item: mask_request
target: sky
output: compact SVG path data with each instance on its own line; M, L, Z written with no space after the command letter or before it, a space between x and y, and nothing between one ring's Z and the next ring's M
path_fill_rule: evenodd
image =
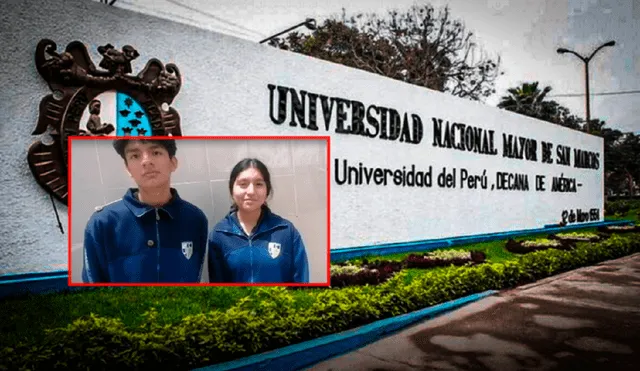
M605 120L608 127L640 134L640 34L640 0L434 0L430 1L402 0L297 0L117 0L114 6L160 17L257 42L304 20L309 17L316 19L319 24L326 18L341 14L343 7L348 14L363 13L385 14L391 9L404 10L415 4L429 3L438 8L448 5L454 18L460 19L473 34L478 45L491 55L499 55L504 73L495 83L496 94L485 100L486 104L495 106L508 89L524 82L538 81L541 87L552 86L549 96L581 117L585 117L585 86L584 63L574 55L556 53L557 48L563 47L587 56L603 43L614 39L617 45L600 50L589 64L591 101L591 118ZM597 95L601 93L635 91L631 94ZM554 95L576 94L573 98Z

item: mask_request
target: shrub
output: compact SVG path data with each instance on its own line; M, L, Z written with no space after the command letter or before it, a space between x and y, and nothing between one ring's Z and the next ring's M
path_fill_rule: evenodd
M635 233L640 232L640 226L638 225L611 225L609 226L604 226L598 227L598 231L599 231L605 234L616 233Z
M605 214L610 215L618 214L623 215L627 213L631 210L635 210L640 209L640 200L618 200L614 201L610 201L605 204Z
M561 240L542 238L533 240L517 241L510 239L506 242L505 248L510 252L516 254L525 254L536 251L551 249L559 249L564 250L571 249L575 247L574 243L563 239Z
M332 275L331 278L330 285L332 288L336 288L350 286L354 286L375 285L379 284L383 282L385 278L379 271L375 270L363 269L357 273L353 274L348 274L348 273Z
M441 250L420 254L410 254L405 261L407 267L412 268L429 268L438 266L457 265L476 264L484 262L487 256L482 252L477 251L453 250Z
M394 273L400 271L404 266L402 262L385 260L377 260L370 262L365 259L361 262L363 266L369 269L373 269L389 273Z
M385 261L376 261L369 264L365 259L362 266L356 266L347 264L331 266L331 287L361 286L368 285L377 285L386 281L403 268L401 262Z
M564 233L552 234L547 237L552 240L557 240L576 243L579 242L593 242L598 241L603 238L606 238L606 236L595 233L585 232L566 232Z
M629 202L622 200L618 200L620 201L614 201L608 202L605 206L605 213L608 215L621 214L625 214L631 209L631 205Z
M360 265L354 265L348 261L336 264L332 264L330 269L331 273L331 281L330 286L335 288L338 287L357 286L370 285L377 285L386 281L403 268L402 262L383 260L376 260L370 263L367 259L363 259Z
M342 274L355 274L360 272L364 269L362 266L350 265L331 265L330 270L331 277L332 276Z

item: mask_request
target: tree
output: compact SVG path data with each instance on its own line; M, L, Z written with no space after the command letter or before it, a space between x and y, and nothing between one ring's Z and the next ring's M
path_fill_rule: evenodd
M619 165L623 156L622 152L618 150L619 141L624 135L621 131L608 128L602 128L603 124L594 134L600 136L604 139L604 175L605 191L609 193L613 192L618 193L622 190L620 186L624 180L624 176L621 177L620 167Z
M619 191L627 190L630 196L635 194L636 183L640 183L640 136L630 133L626 133L619 137L608 154L614 158L608 161L612 164L610 165L612 180L614 185L614 189ZM605 160L607 154L605 149Z
M452 19L448 6L437 12L432 5L415 5L404 12L390 11L386 16L358 14L347 18L344 8L341 18L334 17L326 20L309 35L293 32L284 39L273 39L269 44L284 49L371 72L395 79L473 100L480 100L494 93L495 80L500 74L500 58L491 59L487 57L485 51L479 50L472 38L473 33L468 31L461 21Z
M538 82L532 83L524 83L519 87L507 89L509 95L503 96L497 106L508 110L529 116L534 117L538 116L541 109L541 104L548 92L551 91L551 87L547 86L542 91L538 87Z
M525 82L520 86L513 88L507 90L509 94L502 97L497 107L546 121L577 130L582 130L582 119L572 114L569 109L552 100L545 100L546 96L552 89L549 85L540 90L538 82L528 83Z

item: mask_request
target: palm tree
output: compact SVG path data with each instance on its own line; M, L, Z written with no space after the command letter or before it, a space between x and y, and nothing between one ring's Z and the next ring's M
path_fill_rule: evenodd
M525 115L538 118L542 118L542 114L547 106L544 101L545 97L552 89L549 85L540 91L538 82L534 82L532 83L524 83L520 86L508 89L509 95L503 96L497 106L497 107L505 109Z
M512 111L517 113L553 123L573 129L578 130L582 130L584 120L577 116L572 114L569 109L552 100L545 100L546 96L553 89L548 86L541 90L537 81L532 83L524 83L520 86L508 89L509 95L503 96L497 107Z

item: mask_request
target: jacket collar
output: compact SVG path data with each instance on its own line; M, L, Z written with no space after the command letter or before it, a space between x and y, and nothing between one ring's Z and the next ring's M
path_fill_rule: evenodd
M138 189L136 188L129 188L124 197L123 196L123 201L126 207L137 217L141 217L155 209L153 206L140 202L136 196ZM182 200L179 196L177 190L172 187L170 190L172 197L169 202L158 209L163 211L172 219L178 215L178 211Z
M263 206L261 215L255 228L252 235L256 235L273 229L279 227L286 226L282 219L272 212L267 206ZM219 225L215 229L215 230L244 236L245 234L242 228L235 210L231 210Z

